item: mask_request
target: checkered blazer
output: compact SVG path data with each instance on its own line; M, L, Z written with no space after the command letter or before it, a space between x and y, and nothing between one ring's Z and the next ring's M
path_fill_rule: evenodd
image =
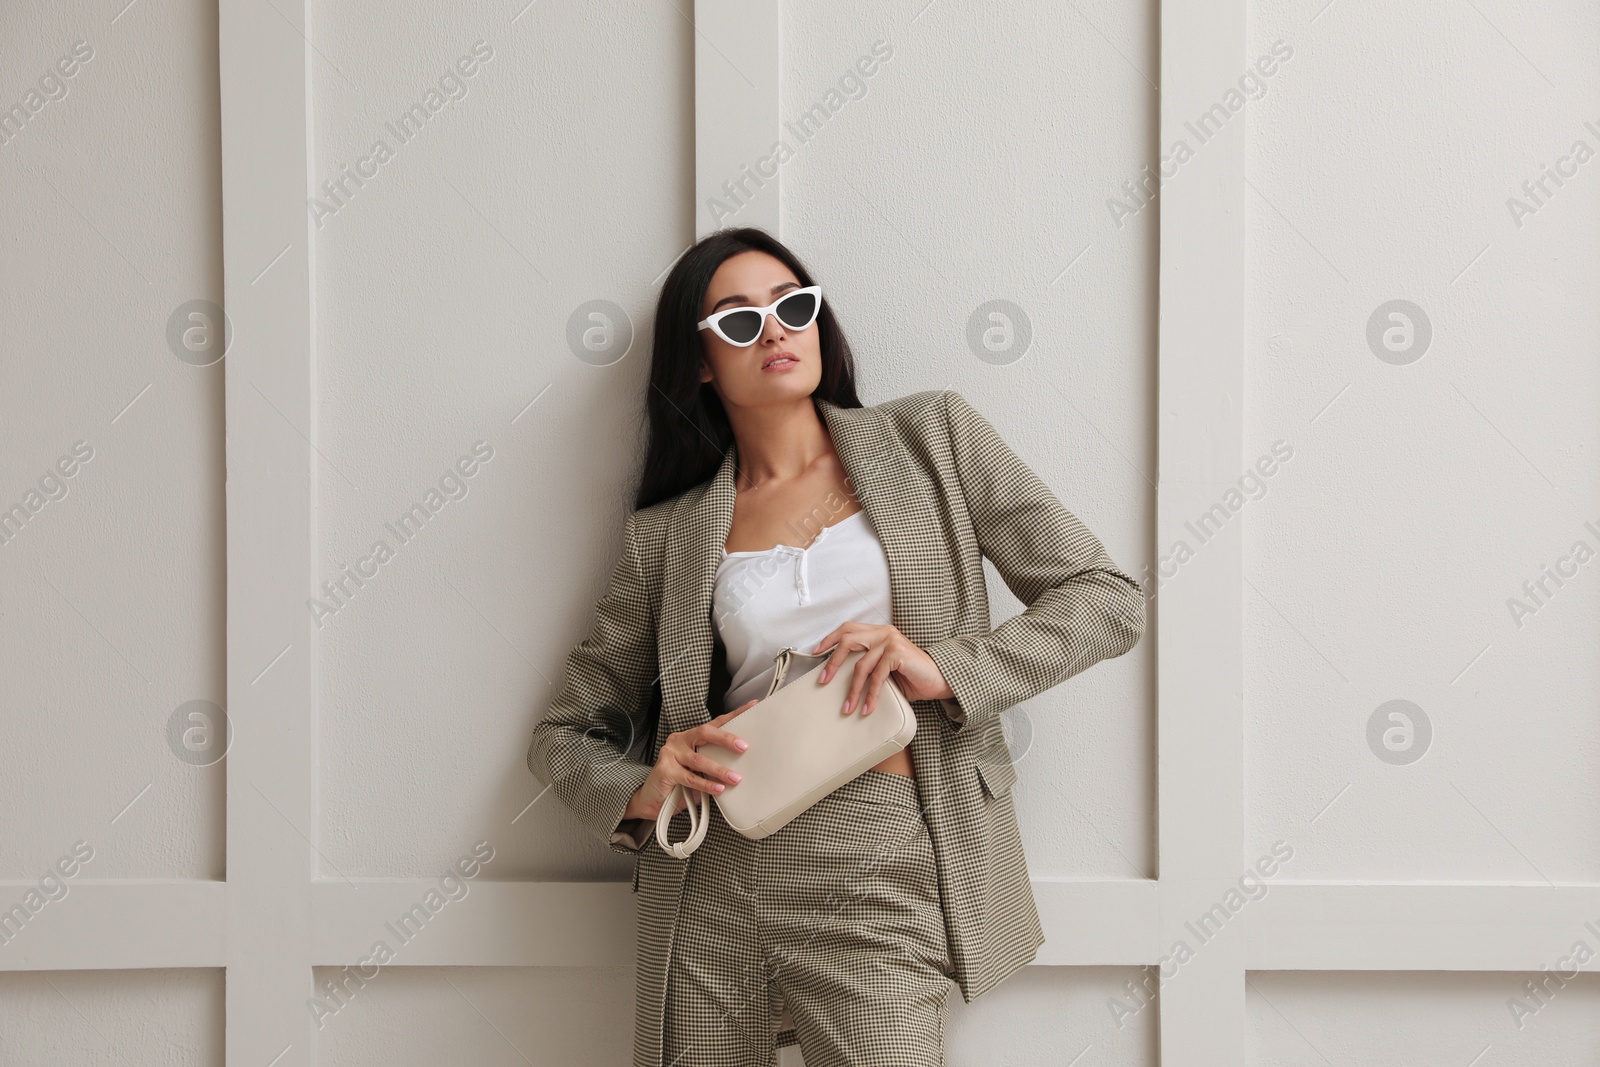
M955 698L913 702L919 725L910 747L931 838L956 981L968 1003L1034 958L1043 940L1011 795L1016 774L1008 755L999 714L1103 660L1128 652L1145 630L1145 600L1139 582L1112 563L1103 546L964 398L948 390L919 392L871 407L849 409L816 400L832 442L888 557L894 625L935 660ZM530 770L611 850L636 857L633 884L639 904L635 1066L660 1067L665 976L685 862L667 855L654 840L654 822L620 819L625 805L645 780L667 736L710 720L728 680L712 617L714 579L734 511L736 446L731 447L711 480L629 516L608 589L597 605L593 630L568 654L564 686L534 730L526 759ZM987 557L1026 609L991 631L983 557ZM687 836L688 812L674 818L673 839Z

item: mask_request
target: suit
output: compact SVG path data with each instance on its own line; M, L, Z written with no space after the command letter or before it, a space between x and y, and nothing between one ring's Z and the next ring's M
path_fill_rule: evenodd
M963 997L968 1003L1033 959L1043 939L1011 795L1016 773L1007 754L999 713L1136 644L1145 627L1145 600L1139 582L1114 564L1102 545L964 398L949 390L919 392L877 405L851 409L816 400L831 440L889 560L894 625L934 659L955 697L914 703L919 725L910 747L934 853L950 956ZM590 633L568 655L565 685L534 730L527 758L529 769L610 849L635 857L634 886L639 905L635 1067L660 1067L662 996L685 864L658 848L650 821L620 822L624 806L646 778L667 736L710 720L725 682L712 615L713 582L734 510L736 447L730 447L714 477L666 501L634 512L625 523L623 545ZM991 631L985 556L1027 609ZM675 840L687 833L687 811L672 823Z

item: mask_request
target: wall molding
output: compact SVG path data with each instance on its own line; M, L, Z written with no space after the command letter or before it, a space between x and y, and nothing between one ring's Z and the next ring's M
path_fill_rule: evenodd
M318 434L314 241L305 202L314 165L308 2L219 2L225 298L234 340L226 359L227 705L235 736L227 761L226 880L108 880L77 882L0 959L0 970L225 968L226 1059L237 1064L309 1067L316 1058L312 968L358 965L387 924L437 884L431 879L332 879L320 877L317 747L317 631L304 603L317 581ZM1155 966L1255 861L1244 850L1242 529L1228 525L1151 610L1158 677L1158 879L1034 881L1046 939L1036 966ZM1246 977L1251 970L1538 971L1600 914L1600 885L1312 883L1266 879L1267 895L1246 905L1162 991L1158 1019L1162 1064L1174 1067L1246 1063ZM1170 545L1243 463L1246 137L1246 123L1229 124L1159 197L1158 480L1155 545ZM633 964L635 903L626 882L480 882L471 884L474 906L445 912L397 957L394 967L613 967ZM778 1L695 0L696 235L719 227L708 209L781 137L781 10ZM1247 6L1239 0L1161 6L1158 145L1170 144L1246 65ZM781 183L775 172L737 217L781 235ZM10 900L33 883L0 882ZM537 914L561 914L562 924L528 923Z

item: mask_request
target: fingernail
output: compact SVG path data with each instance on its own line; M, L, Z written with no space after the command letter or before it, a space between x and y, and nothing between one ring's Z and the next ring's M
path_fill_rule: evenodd
M742 776L736 772L730 772L730 777L735 784L742 780Z
M748 742L742 739L736 742L736 747L741 751L747 750L749 746Z
M720 792L724 790L724 785L720 783L714 783L714 789L716 792Z
M851 710L851 701L847 698L842 707L842 714L848 715Z

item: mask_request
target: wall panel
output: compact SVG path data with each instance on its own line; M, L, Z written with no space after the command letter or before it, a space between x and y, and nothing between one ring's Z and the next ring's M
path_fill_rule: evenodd
M1590 770L1600 731L1593 709L1600 687L1600 604L1584 556L1600 552L1600 371L1596 343L1600 187L1569 155L1578 139L1599 150L1600 72L1592 62L1600 21L1585 4L1547 5L1541 18L1570 28L1555 36L1510 4L1391 11L1337 4L1312 21L1301 8L1265 2L1251 8L1256 52L1281 39L1294 53L1247 111L1251 123L1246 463L1279 447L1293 452L1246 505L1249 833L1258 848L1280 836L1297 842L1294 878L1589 883L1600 877L1597 788ZM1541 194L1535 210L1521 184L1562 159L1575 176Z
M0 675L7 681L0 727L0 808L50 812L49 818L13 820L0 839L0 878L33 880L81 839L95 854L74 878L220 878L223 874L223 745L203 750L184 745L181 707L192 700L224 705L222 381L221 347L205 348L203 333L222 294L220 172L215 10L192 2L118 13L73 2L30 12L15 4L0 12L0 107L22 109L0 113L0 228L0 309L5 357L0 369L0 569L7 590L0 618Z
M784 5L783 139L794 155L782 165L784 235L820 275L854 349L864 404L928 388L956 388L984 413L1131 574L1146 574L1156 477L1150 389L1154 375L1157 210L1115 217L1105 202L1123 180L1136 179L1155 142L1156 8L1147 5L1079 4L1025 12L908 4L864 20L837 3ZM1031 867L1037 876L1139 879L1155 874L1151 644L1005 713L1012 753L1019 766L1018 807ZM991 566L992 616L996 625L1023 608Z

